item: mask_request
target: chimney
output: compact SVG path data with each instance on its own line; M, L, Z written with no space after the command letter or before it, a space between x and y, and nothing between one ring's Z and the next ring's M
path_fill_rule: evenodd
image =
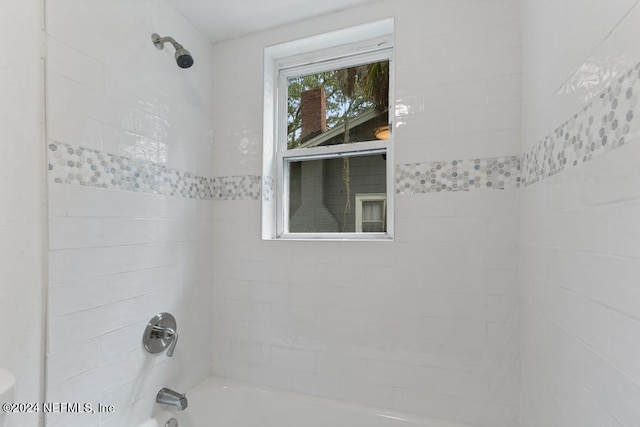
M289 231L294 232L339 232L339 224L333 214L328 210L324 204L324 172L325 160L312 160L302 162L300 179L301 197L301 204L296 211L290 218Z
M316 88L305 91L301 93L301 135L300 140L305 141L327 131L326 118L326 96L322 88Z

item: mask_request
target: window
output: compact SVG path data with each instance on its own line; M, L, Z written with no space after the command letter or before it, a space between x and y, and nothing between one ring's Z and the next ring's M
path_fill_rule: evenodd
M384 21L265 49L265 89L273 82L272 91L265 90L264 180L263 193L273 197L263 197L263 239L391 239L393 230L392 193L393 184L392 117L389 113L392 109L392 21ZM348 45L343 44L345 39L356 40ZM315 45L314 49L304 50Z
M355 201L356 199L356 222L355 226L356 232L384 232L386 229L386 194L356 194Z

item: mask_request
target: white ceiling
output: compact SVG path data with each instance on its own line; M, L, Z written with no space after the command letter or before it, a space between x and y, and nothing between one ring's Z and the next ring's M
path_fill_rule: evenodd
M205 0L168 0L171 5L186 17L207 36L214 42L229 39L317 16L375 1L376 0L227 0L223 1Z

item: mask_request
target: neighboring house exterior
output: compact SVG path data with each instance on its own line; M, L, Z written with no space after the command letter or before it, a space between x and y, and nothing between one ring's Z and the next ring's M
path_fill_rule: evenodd
M364 231L356 229L356 195L386 194L386 159L381 155L354 156L348 159L348 192L345 176L345 159L340 158L292 163L290 171L289 205L290 215L289 228L291 232L347 232ZM327 131L326 122L326 105L322 88L303 92L301 99L302 123L301 142L297 148L306 148L345 143L345 127L340 126ZM363 141L375 139L375 129L388 124L388 111L379 113L372 109L351 120L348 125L350 141ZM347 191L349 195L350 207L345 211L347 203Z

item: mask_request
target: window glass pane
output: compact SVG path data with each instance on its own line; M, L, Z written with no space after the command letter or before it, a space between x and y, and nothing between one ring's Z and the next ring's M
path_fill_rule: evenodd
M289 233L325 233L356 232L356 194L386 194L386 160L382 153L371 155L317 160L295 161L288 162L289 180L288 184L289 204ZM372 218L366 230L363 222L362 231L382 232L386 230L386 215L384 204L376 200L369 209L373 209L367 214Z
M364 201L363 204L362 218L363 222L370 222L374 221L378 222L382 222L384 213L384 201Z
M287 80L288 90L287 111L287 149L314 147L375 140L388 138L388 126L385 134L384 129L389 124L388 111L389 89L389 61L383 61L352 67L293 77Z

